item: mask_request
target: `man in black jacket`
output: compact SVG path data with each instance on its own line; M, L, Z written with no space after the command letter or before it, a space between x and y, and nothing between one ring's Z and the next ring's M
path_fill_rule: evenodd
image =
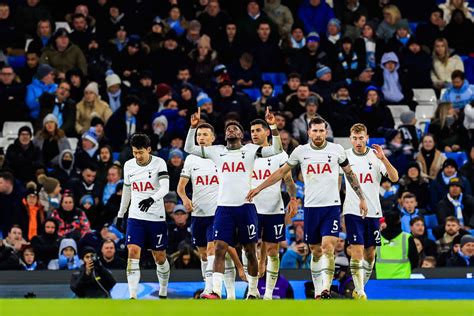
M464 235L460 241L460 248L447 262L447 266L454 267L474 267L474 236L470 235Z
M438 222L443 222L449 216L453 216L459 219L462 228L466 229L470 229L474 227L474 196L463 193L463 183L461 179L457 177L450 179L448 193L437 205L437 212Z
M10 66L5 65L0 68L0 105L1 103L0 112L0 126L3 126L4 121L19 121L28 119L29 113L24 101L26 92L25 85L16 81L16 75L14 69ZM4 39L2 36L2 42Z
M31 243L38 260L48 264L51 259L57 259L58 255L59 248L60 242L60 238L58 235L58 224L55 219L49 218L44 221L43 227L43 232L39 235L32 238Z
M90 247L85 247L81 253L81 257L84 262L84 264L79 271L74 273L71 277L70 288L79 298L111 298L110 292L116 283L114 278L110 271L103 267L97 257L95 250Z

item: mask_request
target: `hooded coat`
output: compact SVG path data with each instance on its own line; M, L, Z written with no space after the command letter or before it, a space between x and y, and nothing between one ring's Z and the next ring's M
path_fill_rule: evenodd
M44 231L45 224L52 219L47 219L43 224L43 233L32 238L31 243L35 252L37 259L47 264L52 260L57 258L57 255L59 250L60 238L57 233L58 229L57 222L56 224L56 228L53 234L46 234Z
M48 265L48 270L77 270L81 268L82 262L78 255L78 251L76 243L73 239L67 238L61 240L59 248L58 255L57 259L51 260ZM63 255L63 250L68 247L73 248L75 253L72 258L68 258Z

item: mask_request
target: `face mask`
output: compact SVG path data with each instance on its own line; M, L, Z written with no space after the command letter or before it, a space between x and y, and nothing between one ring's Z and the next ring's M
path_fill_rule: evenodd
M161 137L164 133L165 132L164 128L163 128L160 126L153 126L154 133L159 136Z
M446 124L449 128L450 127L454 124L455 120L455 117L451 115L449 116L447 116L446 119Z
M64 169L70 169L70 168L72 165L72 161L70 160L62 160L61 162Z

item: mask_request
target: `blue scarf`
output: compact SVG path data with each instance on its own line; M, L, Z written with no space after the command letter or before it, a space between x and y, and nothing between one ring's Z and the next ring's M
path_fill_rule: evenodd
M461 192L460 196L456 199L452 198L448 192L447 196L448 200L453 204L455 210L455 214L456 218L458 218L459 221L461 226L464 226L464 220L462 212L464 208L462 201L463 196Z
M444 184L447 185L449 184L450 179L457 177L457 172L453 175L449 177L444 174L444 172L442 172L441 175L443 179Z
M57 118L59 128L61 128L63 124L63 115L64 103L57 103L57 100L55 100L55 106L54 106L52 114Z
M121 42L117 39L115 39L115 44L116 46L118 51L121 52L126 46L128 42L128 38L127 37L123 43Z
M470 266L470 257L466 255L463 254L461 250L459 250L458 253L461 258L464 259L468 267Z
M34 262L30 265L25 264L27 263L22 264L22 265L26 271L32 271L36 270L37 266L37 262L36 261Z
M107 92L109 99L109 104L112 111L113 112L114 112L121 107L121 102L120 98L121 94L121 90L116 91L118 92L113 93Z
M306 43L306 39L304 38L299 42L296 41L293 36L290 37L291 43L293 48L297 48L300 49L304 47L305 47Z

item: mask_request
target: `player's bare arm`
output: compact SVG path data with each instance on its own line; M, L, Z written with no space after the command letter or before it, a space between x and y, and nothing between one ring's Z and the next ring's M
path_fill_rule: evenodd
M181 176L177 187L177 192L179 196L182 200L185 208L188 212L192 212L193 208L193 205L191 200L187 195L185 189L189 181L189 178Z
M284 179L288 194L290 195L290 201L288 205L288 211L290 218L293 218L296 214L298 210L298 204L296 198L296 186L292 177L292 175L291 170L285 174Z
M196 129L199 124L200 120L200 109L199 107L197 112L191 115L190 124L191 125L186 138L184 149L185 152L204 158L206 158L205 149L204 151L204 146L200 146L196 145L195 144Z
M368 214L368 209L367 204L360 185L359 181L357 177L350 166L351 165L347 165L343 167L342 168L349 183L356 194L360 200L360 209L362 217L364 217Z
M372 148L374 149L374 153L379 160L383 163L387 171L387 175L391 182L397 182L399 179L398 171L396 169L390 162L386 156L381 146L373 143Z
M276 120L274 116L270 111L268 107L267 106L265 117L266 122L269 124L271 130L272 138L272 145L270 146L265 147L261 147L257 156L262 157L268 157L276 155L282 152L284 150L283 149L280 137L279 132L276 126Z
M249 202L252 202L253 198L254 197L261 191L266 188L274 184L283 179L284 175L290 171L291 167L287 164L285 164L285 165L281 167L276 171L266 180L256 188L249 191L249 192L246 198Z

